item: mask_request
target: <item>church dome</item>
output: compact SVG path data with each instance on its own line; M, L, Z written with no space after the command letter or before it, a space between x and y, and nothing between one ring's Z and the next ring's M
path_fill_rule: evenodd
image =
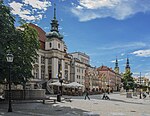
M55 37L59 39L63 39L63 37L60 33L56 31L53 31L48 33L47 32L46 37L49 38Z

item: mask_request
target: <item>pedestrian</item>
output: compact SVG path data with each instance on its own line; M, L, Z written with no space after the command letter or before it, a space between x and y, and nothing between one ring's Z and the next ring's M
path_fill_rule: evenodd
M86 96L90 101L89 92L87 88L86 87L85 94L85 99L86 101Z
M102 99L106 99L106 95L104 91Z
M109 100L111 99L109 97L104 91L102 99Z
M146 93L141 94L143 95L143 99L145 99L147 95L146 94Z

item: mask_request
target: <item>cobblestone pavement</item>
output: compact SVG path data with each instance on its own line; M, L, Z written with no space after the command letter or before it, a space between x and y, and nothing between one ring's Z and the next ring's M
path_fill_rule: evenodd
M118 92L118 94L109 94L110 100L103 100L101 99L102 95L92 95L90 96L91 100L84 100L84 96L71 96L72 100L72 102L67 101L57 102L55 103L46 101L46 104L42 104L42 102L29 101L21 102L22 101L17 102L13 102L12 109L13 107L13 111L12 113L8 113L7 111L8 107L8 104L3 102L0 102L0 116L47 116L88 116L92 115L96 116L100 115L101 116L150 116L150 98L148 97L145 99L139 99L139 96L135 96L132 98L126 98L126 97L123 93L121 96ZM65 97L69 97L67 96L62 96Z

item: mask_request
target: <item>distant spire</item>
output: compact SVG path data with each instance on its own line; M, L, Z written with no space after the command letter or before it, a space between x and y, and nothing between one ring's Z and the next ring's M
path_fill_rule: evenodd
M129 58L127 56L126 68L127 68L131 67L129 65Z
M119 73L118 60L116 55L116 57L115 68L114 69L116 73Z
M130 71L130 67L129 60L128 56L127 56L126 69L126 71Z
M116 61L115 66L117 69L118 65L118 60L116 55Z
M54 2L54 19L56 19L56 4Z

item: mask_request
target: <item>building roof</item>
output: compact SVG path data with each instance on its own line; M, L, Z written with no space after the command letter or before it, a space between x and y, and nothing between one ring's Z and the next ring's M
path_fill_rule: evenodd
M90 58L86 53L78 52L73 52L69 54L76 54L84 56L88 58Z
M110 71L115 73L114 70L111 70L113 69L103 65L97 68L98 71Z
M39 39L40 41L45 42L46 40L46 33L43 29L36 25L32 23L29 23L29 27L30 26L36 29L38 33Z
M29 22L29 26L30 26L37 30L40 43L40 49L41 49L45 50L45 46L46 36L46 32L38 26L34 24L30 23Z

